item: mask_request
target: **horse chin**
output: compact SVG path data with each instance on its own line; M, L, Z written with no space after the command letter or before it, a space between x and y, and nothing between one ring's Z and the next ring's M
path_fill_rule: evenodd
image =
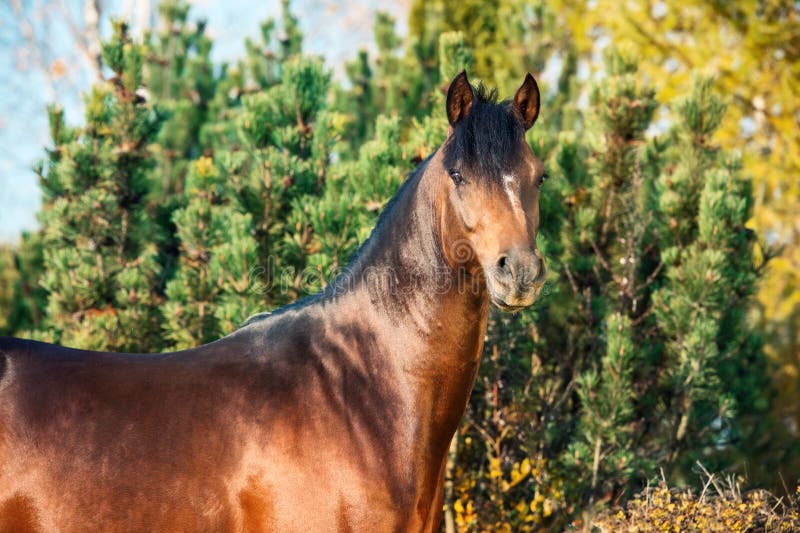
M514 313L531 306L535 301L539 291L538 287L532 289L528 292L523 294L516 293L511 295L507 294L499 294L499 292L493 283L488 283L489 287L490 299L493 305L502 311Z
M510 305L498 300L492 299L492 303L499 309L503 311L511 313L515 313L530 306L530 304L526 305Z

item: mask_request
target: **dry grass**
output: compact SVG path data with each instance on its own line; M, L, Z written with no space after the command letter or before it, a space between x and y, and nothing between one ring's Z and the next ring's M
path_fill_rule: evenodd
M628 532L706 532L710 533L757 532L800 532L800 486L790 495L780 498L764 490L758 490L742 493L738 482L732 477L722 478L706 472L706 482L702 491L698 493L687 490L670 489L663 480L656 486L649 487L629 501L625 508L617 508L603 512L592 521L592 530L611 533Z

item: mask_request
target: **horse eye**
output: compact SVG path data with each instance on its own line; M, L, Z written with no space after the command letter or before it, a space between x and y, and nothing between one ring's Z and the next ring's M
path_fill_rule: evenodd
M450 169L449 172L451 178L454 182L456 186L463 184L465 181L463 177L459 171L455 169Z
M538 181L538 185L541 186L549 177L546 171L539 177Z

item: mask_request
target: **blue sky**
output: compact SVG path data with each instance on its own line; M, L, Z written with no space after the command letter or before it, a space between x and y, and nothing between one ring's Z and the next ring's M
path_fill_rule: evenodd
M69 123L81 123L82 107L80 93L88 88L90 77L76 73L69 84L59 84L53 92L39 71L31 65L30 57L31 48L26 46L21 26L9 2L3 2L0 8L0 242L15 242L24 229L34 229L37 225L35 216L41 202L36 175L31 169L35 161L43 157L48 138L45 105L54 100L64 105ZM382 4L376 0L361 0L342 2L319 0L294 0L291 9L299 19L305 35L304 48L308 52L325 56L328 66L339 75L344 61L355 56L360 48L372 49L372 25L377 8L389 12L397 18L399 31L404 32L408 0ZM280 14L280 1L228 0L224 2L212 0L197 0L192 2L191 19L208 19L209 34L214 38L213 59L217 62L235 59L243 54L245 37L258 35L260 22ZM50 30L53 43L71 47L71 39L66 30L55 27ZM42 21L38 15L51 7L52 2L39 1L29 17L33 25ZM129 1L109 1L108 14L118 15L133 2ZM67 1L67 7L79 12L81 1Z

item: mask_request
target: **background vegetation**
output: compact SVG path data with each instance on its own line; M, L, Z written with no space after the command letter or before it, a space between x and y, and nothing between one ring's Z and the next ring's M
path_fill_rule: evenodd
M704 484L701 469L730 473L738 483L792 493L798 479L798 321L800 317L798 223L800 16L794 2L766 1L635 2L503 0L488 2L439 0L412 4L407 37L399 36L388 14L375 20L376 55L361 52L346 66L347 80L336 82L322 60L303 53L301 31L287 4L280 20L265 22L239 62L216 66L210 59L212 40L180 0L160 4L158 29L134 41L121 21L101 50L103 77L86 96L84 121L68 126L58 105L49 108L51 143L37 167L43 198L39 231L25 235L17 248L0 250L0 332L92 349L158 352L198 345L233 331L249 314L273 308L320 289L367 236L379 212L410 170L445 139L444 88L460 69L511 96L527 71L537 74L545 96L539 121L527 138L552 175L543 193L540 245L548 260L549 278L540 301L528 312L492 316L481 371L465 420L453 442L447 471L445 529L449 531L564 529L596 523L612 529L637 518L643 500L654 508L693 500L652 491L643 493L618 516L605 513L660 478L683 489ZM747 520L748 514L725 515L723 497L691 511L696 518Z

